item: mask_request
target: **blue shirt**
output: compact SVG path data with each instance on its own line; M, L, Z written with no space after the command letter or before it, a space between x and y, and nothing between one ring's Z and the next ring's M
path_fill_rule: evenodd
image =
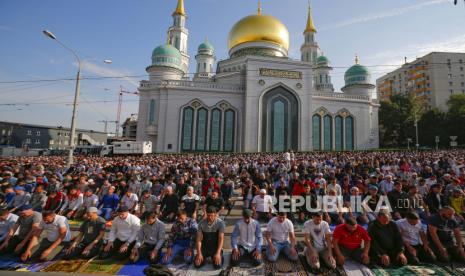
M245 248L249 253L255 250L259 250L260 251L262 246L263 240L262 232L259 224L255 219L250 219L250 221L247 225L243 219L240 219L235 225L234 229L231 236L231 245L233 249L237 249L239 244L240 245Z
M99 209L103 204L103 208L111 208L114 212L117 209L119 201L119 196L116 194L114 194L110 195L106 194L102 199L99 205Z

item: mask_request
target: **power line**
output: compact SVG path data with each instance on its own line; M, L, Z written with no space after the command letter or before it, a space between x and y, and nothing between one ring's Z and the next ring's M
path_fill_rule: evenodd
M463 64L463 62L439 63L429 63L428 65L420 64L412 64L412 63L391 65L362 65L367 68L384 67L401 67L405 65L416 66L424 66L428 69L435 69L441 67L433 67L438 65L442 66L443 65L449 67L453 64ZM133 75L111 76L97 76L81 77L81 80L108 80L117 79L136 78L149 77L149 74L144 74L142 75ZM0 81L0 84L5 84L28 83L52 82L63 81L75 81L75 78L59 78L57 79L51 79L29 80L22 80L4 81ZM349 66L331 66L331 68L336 69L347 69L352 67L353 65ZM236 72L246 71L247 72L257 72L261 69L253 69L255 70L248 69L242 70ZM300 66L293 68L287 68L287 70L298 70L303 68ZM224 73L234 73L234 71L230 72L217 72L217 74ZM194 75L197 73L186 73L186 75Z

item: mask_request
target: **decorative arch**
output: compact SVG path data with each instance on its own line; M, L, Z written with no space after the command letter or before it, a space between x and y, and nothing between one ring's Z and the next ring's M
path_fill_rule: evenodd
M266 91L260 96L261 110L261 150L264 151L276 152L290 150L298 150L299 126L299 122L298 118L300 110L300 106L299 97L289 88L283 84L278 84Z

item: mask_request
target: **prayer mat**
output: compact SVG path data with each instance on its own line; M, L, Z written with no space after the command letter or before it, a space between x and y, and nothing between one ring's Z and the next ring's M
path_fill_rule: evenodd
M41 272L55 272L74 273L78 271L78 270L89 262L89 260L71 260L67 261L65 260L61 260L41 270Z
M20 260L18 257L10 256L5 255L7 256L2 256L2 258L0 258L0 270L15 270L25 265L20 261Z
M87 264L77 271L77 273L88 274L111 274L113 275L118 273L124 265L126 262L125 260L121 261L111 259L99 260L95 259L87 263Z
M440 266L445 268L449 270L452 274L456 275L465 276L465 264L453 262L453 263L441 265Z
M407 266L395 268L383 268L379 266L374 266L371 270L375 276L389 276L387 275L396 276L419 276L430 275L443 276L456 275L455 273L451 274L447 268L443 268L433 264L424 264L416 266Z
M346 260L345 264L344 264L343 268L347 276L374 276L374 274L369 268L364 265L360 263L358 263L352 260Z
M211 259L209 257L207 260L204 266L198 269L192 264L189 268L188 272L187 272L186 276L213 276L224 275L224 268L228 268L230 259L231 253L225 252L224 253L224 262L223 267L217 270L214 269L211 263Z
M135 263L130 262L124 265L120 271L116 274L118 275L124 275L137 276L141 276L146 275L142 272L146 267L150 265L150 262L145 258L139 260Z
M264 265L262 265L255 267L249 266L251 267L246 267L248 266L241 263L236 267L233 267L229 268L225 271L225 275L232 276L261 276L265 275L264 272Z
M68 221L70 228L74 230L75 229L79 229L83 222L84 221L74 220L68 220Z
M311 268L311 266L307 263L305 255L301 254L299 254L299 258L301 263L304 268L304 270L310 273L310 275L319 275L323 276L336 275L346 275L344 271L343 273L343 269L339 270L337 268L335 269L330 269L326 267L322 262L319 270L315 270Z
M52 265L57 261L45 261L47 262L43 262L31 264L25 264L20 268L15 271L28 272L38 272L46 268L51 265Z
M275 263L265 261L264 275L269 276L267 275L284 276L309 276L305 269L300 260L294 262L290 261L284 257L280 256Z
M175 276L187 276L188 273L190 268L190 265L183 263L181 263L177 264L172 264L167 266L174 275Z

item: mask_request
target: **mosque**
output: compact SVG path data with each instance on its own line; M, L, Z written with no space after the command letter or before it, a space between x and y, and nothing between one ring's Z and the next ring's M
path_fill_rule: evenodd
M188 52L189 31L187 27L187 18L183 0L178 0L177 6L172 15L173 24L168 30L167 42L153 50L150 65L146 68L149 78L141 81L139 89L140 97L138 114L137 141L152 141L154 152L172 153L191 152L278 152L291 150L296 151L344 151L374 149L379 147L378 126L378 115L379 103L373 95L375 87L372 83L370 73L356 58L355 64L344 73L345 85L340 92L334 90L331 79L332 68L329 59L323 55L316 40L316 31L310 6L303 36L304 41L301 47L301 61L288 58L289 42L289 31L283 23L271 15L262 14L260 3L256 14L244 17L231 28L228 38L229 57L217 62L213 45L206 41L199 46L195 58L196 69L191 78L189 72L190 56Z

